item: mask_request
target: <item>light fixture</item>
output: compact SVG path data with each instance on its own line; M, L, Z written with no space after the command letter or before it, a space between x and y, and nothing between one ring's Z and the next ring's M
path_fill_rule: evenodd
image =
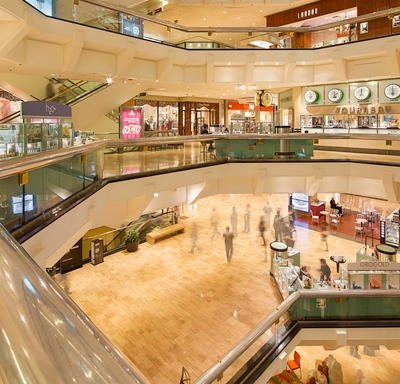
M157 198L159 197L159 194L155 192L153 195L156 199Z
M106 83L108 84L112 84L113 82L113 81L112 77L108 76L106 79Z
M249 91L255 91L257 88L257 86L253 84L254 85L249 85L239 84L235 86L236 91L237 90L244 91L248 90Z
M269 49L274 44L270 42L262 40L256 40L249 42L250 45L265 49Z

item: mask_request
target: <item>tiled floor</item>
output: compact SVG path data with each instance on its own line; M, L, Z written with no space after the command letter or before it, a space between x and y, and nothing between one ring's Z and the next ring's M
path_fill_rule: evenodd
M202 151L200 143L188 143L182 148L167 149L156 151L129 152L121 153L109 153L105 155L104 166L104 177L134 173L152 170L156 170L211 161L216 161L215 156ZM378 155L363 153L347 153L328 151L319 151L314 151L313 159L337 159L342 160L346 159L361 160L369 160L373 162L380 162L400 163L400 157L392 155Z
M129 254L124 251L107 257L104 263L95 267L89 264L80 269L56 278L95 323L137 366L152 383L162 384L178 383L181 367L185 365L193 378L197 377L213 364L240 340L276 307L281 299L269 274L269 247L263 247L257 229L259 219L267 198L271 203L274 211L279 208L286 214L288 195L269 195L220 195L200 200L193 207L188 207L181 217L186 228L185 233L162 241L154 245L141 244L138 253ZM319 232L298 227L295 233L296 247L301 253L301 263L309 266L312 274L318 276L319 258L337 254L344 255L348 261L355 260L355 253L363 244L333 236L328 237L329 252L321 245ZM234 241L233 263L227 264L221 233L212 239L211 215L215 206L219 233L230 221L230 213L234 205L239 215L239 235ZM242 233L246 203L251 205L251 230L249 234ZM269 231L266 238L269 243L273 238ZM336 273L333 263L329 261L333 274ZM190 252L195 241L194 253Z

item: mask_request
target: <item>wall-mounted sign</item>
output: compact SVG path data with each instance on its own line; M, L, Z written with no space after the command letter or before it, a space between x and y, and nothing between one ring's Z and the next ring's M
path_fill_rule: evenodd
M143 21L141 18L123 13L122 12L119 14L120 20L120 32L126 35L143 38Z
M359 101L364 101L368 100L371 95L371 91L369 87L364 85L357 87L354 91L354 97Z
M370 105L366 105L368 106L360 107L344 106L335 108L335 113L340 114L345 114L343 115L349 114L353 115L358 114L356 115L365 114L380 114L387 113L391 112L391 107L390 105L380 106Z
M397 84L389 84L389 85L385 87L384 92L386 97L390 99L395 99L399 97L400 95L400 86Z
M134 108L125 108L121 109L120 134L121 139L136 139L141 137L142 135L143 116L141 108L136 107Z
M376 271L396 271L400 270L400 263L384 261L360 261L362 262L348 263L348 271L371 271L369 270Z
M29 101L27 102L22 102L21 107L21 113L22 117L46 117L59 118L63 117L72 118L72 112L71 107L60 103L49 101Z
M319 99L319 94L317 91L313 90L307 90L304 95L304 99L308 104L312 104L316 103Z

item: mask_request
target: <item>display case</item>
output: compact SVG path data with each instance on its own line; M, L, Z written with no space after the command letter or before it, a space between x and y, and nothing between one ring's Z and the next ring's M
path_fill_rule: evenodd
M0 126L0 159L13 158L11 157L21 156L23 153L23 128L22 124L5 124Z
M274 258L274 277L276 281L280 292L283 298L285 299L292 293L298 290L303 288L302 282L299 278L300 267L296 266L293 266L288 260L279 258Z
M399 289L400 285L400 263L376 261L362 261L355 263L349 263L347 267L348 275L349 289Z
M305 212L310 212L310 209L309 196L305 194L299 193L292 193L291 196L291 204L292 208L298 211Z

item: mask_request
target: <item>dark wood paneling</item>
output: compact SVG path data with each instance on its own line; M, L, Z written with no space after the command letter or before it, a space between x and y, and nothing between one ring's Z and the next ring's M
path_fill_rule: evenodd
M338 11L355 7L360 0L338 0L334 1L330 0L321 0L306 5L286 10L266 17L266 25L270 27L275 26L280 26L289 24L303 20L311 19L316 17ZM318 14L307 17L299 18L297 14L314 8L318 8Z

